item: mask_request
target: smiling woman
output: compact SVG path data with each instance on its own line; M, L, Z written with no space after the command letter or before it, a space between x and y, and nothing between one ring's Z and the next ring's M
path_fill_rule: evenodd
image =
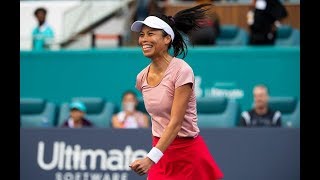
M143 54L151 60L151 63L146 67L137 75L136 88L142 93L146 108L152 119L152 123L153 147L145 158L136 160L130 164L131 169L140 175L148 174L148 180L173 180L177 179L190 180L198 179L205 180L215 180L223 178L223 174L211 155L201 135L197 123L196 99L194 87L195 80L193 70L184 60L177 58L178 55L186 56L187 52L187 46L183 39L181 33L189 34L188 33L199 28L199 20L206 18L206 14L211 6L211 4L203 4L179 12L174 16L159 15L149 16L143 21L137 21L132 24L131 30L139 33L139 44L142 48ZM172 56L169 52L170 47L173 47L174 53Z

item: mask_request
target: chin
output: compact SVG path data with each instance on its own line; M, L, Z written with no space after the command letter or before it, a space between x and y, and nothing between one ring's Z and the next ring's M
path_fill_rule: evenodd
M144 56L150 58L153 56L153 53L149 53L151 52L147 53L143 52Z

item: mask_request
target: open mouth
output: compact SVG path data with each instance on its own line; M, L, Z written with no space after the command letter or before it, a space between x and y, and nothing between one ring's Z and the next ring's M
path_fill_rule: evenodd
M142 48L145 52L146 51L150 50L153 46L151 45L143 45Z

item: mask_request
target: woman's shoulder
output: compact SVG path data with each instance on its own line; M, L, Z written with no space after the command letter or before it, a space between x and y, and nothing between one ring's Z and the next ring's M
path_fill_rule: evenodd
M175 57L175 61L173 69L174 67L175 71L180 72L187 72L185 71L190 72L188 71L192 72L193 72L193 69L192 68L185 60L178 58Z
M191 68L189 64L183 59L175 57L174 58L176 63L175 64L179 66L186 67L190 67Z
M143 69L137 74L137 79L142 79L144 75L145 74L146 74L150 65L150 64Z
M136 83L135 87L140 91L142 90L142 86L144 79L145 75L146 76L148 69L150 65L149 63L149 65L139 72L137 76L136 77Z

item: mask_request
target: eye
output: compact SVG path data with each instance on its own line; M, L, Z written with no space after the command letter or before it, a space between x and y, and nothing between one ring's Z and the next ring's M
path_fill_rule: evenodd
M140 37L144 35L144 33L139 33L139 35Z
M150 36L154 35L154 33L150 32L147 34Z

